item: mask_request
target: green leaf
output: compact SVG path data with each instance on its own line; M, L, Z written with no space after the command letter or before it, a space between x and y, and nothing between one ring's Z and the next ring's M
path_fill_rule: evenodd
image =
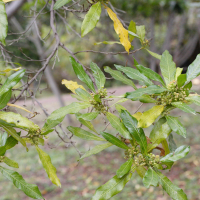
M56 169L51 162L51 159L49 155L42 150L37 146L35 146L36 149L39 155L39 157L46 172L48 176L52 183L60 187L61 187L61 184L59 179L56 174Z
M15 73L8 77L0 89L0 96L2 96L2 95L10 90L21 80L25 73L25 70L21 70L16 72Z
M132 20L131 20L129 25L128 30L132 32L133 33L137 34L136 25L136 23ZM133 35L129 34L129 41L132 42L133 41L135 37Z
M172 131L167 122L166 123L166 119L164 117L160 119L159 119L154 126L151 132L149 137L151 140L151 144L148 144L147 151L149 152L156 147L164 140L167 138Z
M56 2L53 8L54 10L58 9L63 6L72 1L73 0L60 0L56 1Z
M138 35L131 31L128 31L128 34L137 38L140 39L140 37Z
M118 112L121 113L121 110L127 110L125 107L119 104L116 104L115 107Z
M62 107L52 112L50 116L49 115L45 124L42 129L42 132L45 132L51 129L56 126L63 121L64 117L68 114L73 114L78 112L83 109L87 108L91 106L92 105L87 102L74 102L68 105L69 106Z
M116 129L123 137L127 139L131 139L130 133L128 132L124 125L120 120L118 117L111 113L107 112L106 115L106 116L110 123L112 127Z
M87 131L86 131L83 129L76 127L68 126L67 128L71 133L80 138L86 140L92 140L101 141L105 141L105 139L99 137Z
M125 126L128 130L133 136L139 144L141 149L141 151L143 154L147 154L147 142L145 134L143 130L144 129L138 128L137 127L138 122L128 111L122 110L121 113L120 117L121 117L123 122Z
M1 96L0 97L0 109L2 109L6 106L10 99L12 94L12 90L11 89L6 92Z
M175 107L178 108L187 113L190 113L196 115L196 111L190 107L186 104L181 102L172 102L174 103L170 103Z
M21 190L28 196L34 199L44 199L41 194L41 193L38 188L37 185L27 183L20 174L16 172L5 168L0 166L0 170L3 175L4 176L14 184L17 188Z
M185 98L186 100L195 104L199 106L200 106L200 96L189 96Z
M122 191L126 184L131 178L132 174L130 173L121 178L117 178L117 175L115 176L111 179L105 184L101 186L96 190L95 194L92 198L92 200L105 200L109 199L115 195Z
M18 139L17 141L14 137L10 136L7 140L4 147L5 147L6 150L13 148L17 143L18 145ZM17 133L20 137L21 132L17 132Z
M144 75L148 78L152 80L160 82L165 88L165 84L161 76L157 73L152 70L141 65L136 65L136 67L140 72L141 73Z
M121 72L114 70L112 70L112 69L108 67L104 67L105 72L110 73L113 78L122 82L127 85L128 85L132 86L136 91L137 89L135 85L132 80L131 80L127 78L123 75L122 76Z
M130 158L130 159L125 162L125 163L121 165L119 169L117 170L116 174L118 178L121 178L125 175L130 172L132 166L134 161L133 162L133 158Z
M98 153L109 147L113 145L114 144L109 143L105 143L105 144L98 145L96 146L92 149L86 152L80 159L82 159L90 156Z
M93 75L95 79L96 84L98 89L100 89L104 88L104 87L106 80L104 73L103 73L97 65L98 64L96 64L92 62L90 65L90 67L93 73Z
M119 146L117 147L124 149L128 149L130 148L126 145L120 140L114 136L108 133L104 132L102 132L101 135L109 142L115 145L115 146Z
M83 101L87 101L92 100L92 96L86 91L81 88L79 88L75 90L76 94L81 97L81 98Z
M135 91L131 92L127 92L125 95L125 98L132 99L134 99L140 97L144 94L159 94L167 90L168 89L166 89L162 87L160 87L156 85L151 85L153 86L150 86L146 88L140 88Z
M139 176L143 179L147 170L142 166L138 166L137 168L136 166L136 170Z
M182 74L178 76L177 80L177 84L179 88L183 86L185 84L187 76L186 78L186 74Z
M75 73L78 78L87 85L89 89L91 89L94 93L95 91L95 89L92 81L88 75L86 73L81 64L77 63L75 59L74 58L70 56L70 61L74 70Z
M153 122L160 116L164 109L164 106L162 105L158 105L156 106L155 106L148 110L144 112L140 118L140 120L138 122L138 127L145 128L150 127L148 126L152 125Z
M33 132L38 132L40 131L40 127L25 117L23 117L19 114L12 112L6 112L0 111L0 120L2 120L9 124L9 126L16 127L14 128L19 128L32 133Z
M100 42L94 43L94 45L105 44L113 45L114 44L120 44L121 46L121 42L117 41L102 41L104 42Z
M141 26L136 26L137 34L140 38L141 43L143 43L143 42L145 38L146 31L145 30L145 26L143 25Z
M6 44L5 39L7 36L8 26L7 13L6 15L5 3L2 1L0 1L0 42L5 46Z
M137 70L130 67L124 67L119 65L115 65L115 67L119 70L123 72L130 78L136 80L143 81L145 85L150 86L148 85L153 85L153 84L146 76L142 74Z
M6 152L6 150L4 146L1 146L0 149L0 156L4 156Z
M0 127L1 127L10 135L18 141L25 147L26 147L26 144L23 139L19 136L14 128L12 128L12 126L4 121L2 120L0 120Z
M78 118L81 118L87 121L91 121L95 119L99 114L99 112L90 112L92 113L87 113L79 115Z
M186 200L188 199L186 195L183 191L183 190L179 188L175 185L165 176L160 172L157 169L156 172L159 177L159 181L163 188L167 193L173 200Z
M159 59L160 61L162 56L156 53L149 50L145 48L145 49L149 54L158 59Z
M155 186L155 188L158 184L159 180L159 178L156 172L155 172L150 166L148 170L147 170L143 179L143 183L145 187L149 188L151 186Z
M5 145L8 138L8 134L5 132L2 134L0 134L0 146L4 146Z
M176 70L175 80L177 81L178 78L181 74L183 70L183 68L181 68L177 67Z
M173 138L173 134L171 133L168 138L168 140L170 152L174 152L177 148L176 144Z
M163 149L164 147L165 155L166 155L170 153L169 147L166 139L161 142Z
M186 129L181 123L178 119L177 117L167 116L166 115L167 122L171 129L178 134L184 137L185 139L186 137Z
M12 160L7 157L4 157L3 160L4 163L9 166L15 168L19 168L18 163Z
M162 54L160 65L161 71L163 76L165 80L166 85L168 85L171 81L175 80L176 70L176 65L173 60L172 57L167 50Z
M85 16L84 20L82 24L81 31L81 36L83 37L87 34L92 30L94 29L96 25L100 18L101 14L101 2L99 2L97 3L92 5L90 9L86 15Z
M193 79L200 75L200 54L198 54L196 58L193 62L192 65L191 63L187 69L187 74L186 72L187 78L187 82L185 83L188 83Z
M174 153L171 153L160 159L161 162L174 162L184 157L189 153L190 149L190 147L188 146L183 145L181 146L180 147L176 149Z

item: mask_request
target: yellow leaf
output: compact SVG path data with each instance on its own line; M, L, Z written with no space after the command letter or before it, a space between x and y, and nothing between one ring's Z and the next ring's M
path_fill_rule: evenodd
M13 104L7 103L7 106L14 107L18 108L27 112L33 114L32 112L20 106Z
M74 93L76 92L74 91L78 88L80 88L84 90L86 89L81 85L78 85L77 82L71 81L65 80L67 79L63 79L62 81L62 85L63 84L70 90Z
M136 121L139 121L142 114L141 112L138 112L133 115L132 116L138 120Z
M128 30L125 29L118 18L117 17L117 16L110 8L106 7L106 9L110 18L113 20L114 24L114 28L116 32L119 36L121 44L125 47L125 49L129 54L129 49L131 48L131 44L129 40L129 35Z
M11 69L10 68L3 70L0 71L0 72L4 72L17 71L21 70L21 67L17 68Z
M3 0L4 3L10 2L15 0Z

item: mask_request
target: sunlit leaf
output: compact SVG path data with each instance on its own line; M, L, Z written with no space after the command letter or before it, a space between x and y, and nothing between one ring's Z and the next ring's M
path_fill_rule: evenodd
M142 25L140 26L136 26L137 34L140 38L141 43L143 43L143 40L144 42L146 32L145 27L146 26Z
M177 79L181 74L183 70L183 68L181 68L177 67L176 69L175 80L177 80Z
M149 188L151 186L155 186L155 188L158 184L159 180L159 178L156 172L155 172L150 166L148 170L147 170L143 179L143 183L145 187Z
M0 109L2 109L6 106L10 99L12 94L12 90L11 89L6 92L1 96L0 97Z
M189 96L185 98L186 100L195 104L199 106L200 106L200 96L194 95L196 96Z
M79 115L78 118L81 118L87 121L91 121L95 119L99 114L99 112L90 112L92 113L87 113Z
M70 90L74 93L76 92L74 91L78 88L80 88L84 90L86 89L81 85L78 85L77 82L71 81L69 81L65 79L63 79L62 82L63 86L64 85Z
M19 167L18 163L12 160L7 157L4 157L3 160L4 163L9 166L15 168L19 168Z
M133 158L130 158L130 159L125 162L125 163L121 165L119 169L118 169L116 173L118 178L121 178L125 175L130 172L132 166L134 161L133 162Z
M187 113L190 113L196 115L196 111L190 107L186 104L182 102L172 102L174 103L170 103L175 107L178 108Z
M145 48L146 51L151 55L159 60L161 60L161 55L158 54L149 50Z

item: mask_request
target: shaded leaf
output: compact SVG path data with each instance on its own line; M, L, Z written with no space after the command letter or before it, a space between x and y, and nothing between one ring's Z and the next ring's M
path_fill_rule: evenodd
M163 112L164 106L160 105L156 105L158 106L155 106L148 110L143 113L138 122L138 127L145 128L149 127L161 114Z
M72 1L73 0L60 0L56 1L56 2L53 8L54 10L58 9L63 6Z
M108 74L112 74L110 75L115 79L120 81L127 85L129 85L133 87L135 89L137 89L135 85L132 80L131 80L127 78L123 75L122 76L121 72L114 70L112 70L112 69L108 67L104 67L105 72L110 73Z
M125 126L133 136L139 144L141 149L141 152L145 154L147 154L147 142L145 134L143 130L144 129L138 128L137 127L138 122L128 111L122 110L120 117L121 117L123 122Z
M161 156L164 156L170 153L169 147L166 139L161 142L162 146L164 149L164 153L161 152Z
M119 147L120 148L124 149L128 149L130 148L126 145L120 140L114 136L108 133L104 132L101 133L101 134L106 140L114 145Z
M112 127L116 129L123 137L127 139L131 139L130 133L128 132L124 125L120 120L118 117L111 113L107 112L106 115L106 116L110 123Z
M103 88L105 84L106 80L104 73L103 73L97 65L98 64L96 64L92 62L90 65L90 67L93 73L93 77L94 76L97 87L99 90Z
M0 109L2 109L6 106L10 99L12 94L12 90L11 89L6 92L1 96L0 97Z
M117 175L115 176L111 179L105 184L99 187L96 191L93 197L92 196L92 200L105 200L109 199L115 195L122 191L126 184L131 178L132 174L130 173L121 178L117 178Z
M151 186L155 186L155 188L158 184L159 180L159 178L156 172L155 172L150 166L148 170L147 170L143 179L143 183L145 187L149 188Z
M101 141L105 141L105 139L99 137L87 131L86 131L83 129L76 127L68 126L67 128L71 133L80 138L86 140L92 140Z
M147 170L142 166L138 166L137 168L136 166L136 170L138 174L141 178L144 178L145 174Z
M161 55L158 54L149 50L145 48L145 49L149 54L158 59L161 60Z
M173 138L173 134L171 133L168 138L168 140L170 152L174 152L177 148L176 144Z
M175 80L176 70L176 65L173 60L172 57L167 50L162 54L160 65L161 71L163 76L165 80L166 85L168 85L171 81Z
M177 117L167 116L166 115L167 122L171 129L178 134L184 137L185 139L186 137L186 129L181 123L178 119Z
M36 185L27 183L20 174L16 172L5 168L0 166L0 170L3 175L4 176L14 184L17 188L21 190L28 196L34 199L44 199L41 194L41 193Z
M133 162L133 158L130 158L130 159L125 162L125 163L121 165L119 169L118 169L116 173L118 178L121 178L125 175L130 172L132 166L134 161Z
M94 45L105 44L113 45L114 44L120 44L121 46L121 43L117 41L102 41L104 42L100 42L94 43Z
M187 113L190 113L196 115L196 111L190 107L186 104L181 102L172 102L174 103L170 103L175 107L178 108Z
M186 74L182 74L178 76L177 80L177 84L179 88L183 86L185 84L186 80Z
M51 159L49 155L42 150L37 146L35 146L36 149L38 153L39 157L46 172L48 176L52 183L60 187L61 187L61 184L59 179L56 174L56 169L53 165L51 161Z
M0 41L4 46L6 45L5 38L7 37L8 25L7 15L6 12L5 5L2 0L1 2L0 0Z
M18 139L17 141L14 137L10 136L7 140L5 144L5 149L7 150L13 148L17 143L18 145ZM21 133L19 132L16 133L20 136Z
M85 16L84 20L82 24L81 31L81 36L83 37L96 27L96 25L100 18L101 14L101 2L96 2L98 3L93 4Z
M132 20L131 19L128 29L128 31L132 31L130 32L137 34L136 25L136 23ZM129 34L129 41L132 42L135 37L133 35Z
M87 85L89 89L91 89L94 93L95 91L95 89L91 79L90 78L86 73L81 64L77 63L75 59L72 57L70 57L70 61L74 70L75 73L78 78Z
M86 152L80 159L82 159L90 156L98 153L109 147L113 145L114 144L109 143L105 143L105 144L98 145L96 146L92 149Z

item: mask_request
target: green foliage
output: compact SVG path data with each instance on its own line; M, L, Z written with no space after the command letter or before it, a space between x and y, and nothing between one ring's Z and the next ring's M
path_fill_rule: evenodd
M6 45L5 39L7 35L8 28L8 24L6 12L5 5L3 1L0 1L0 31L1 29L0 34L0 42L4 45Z

